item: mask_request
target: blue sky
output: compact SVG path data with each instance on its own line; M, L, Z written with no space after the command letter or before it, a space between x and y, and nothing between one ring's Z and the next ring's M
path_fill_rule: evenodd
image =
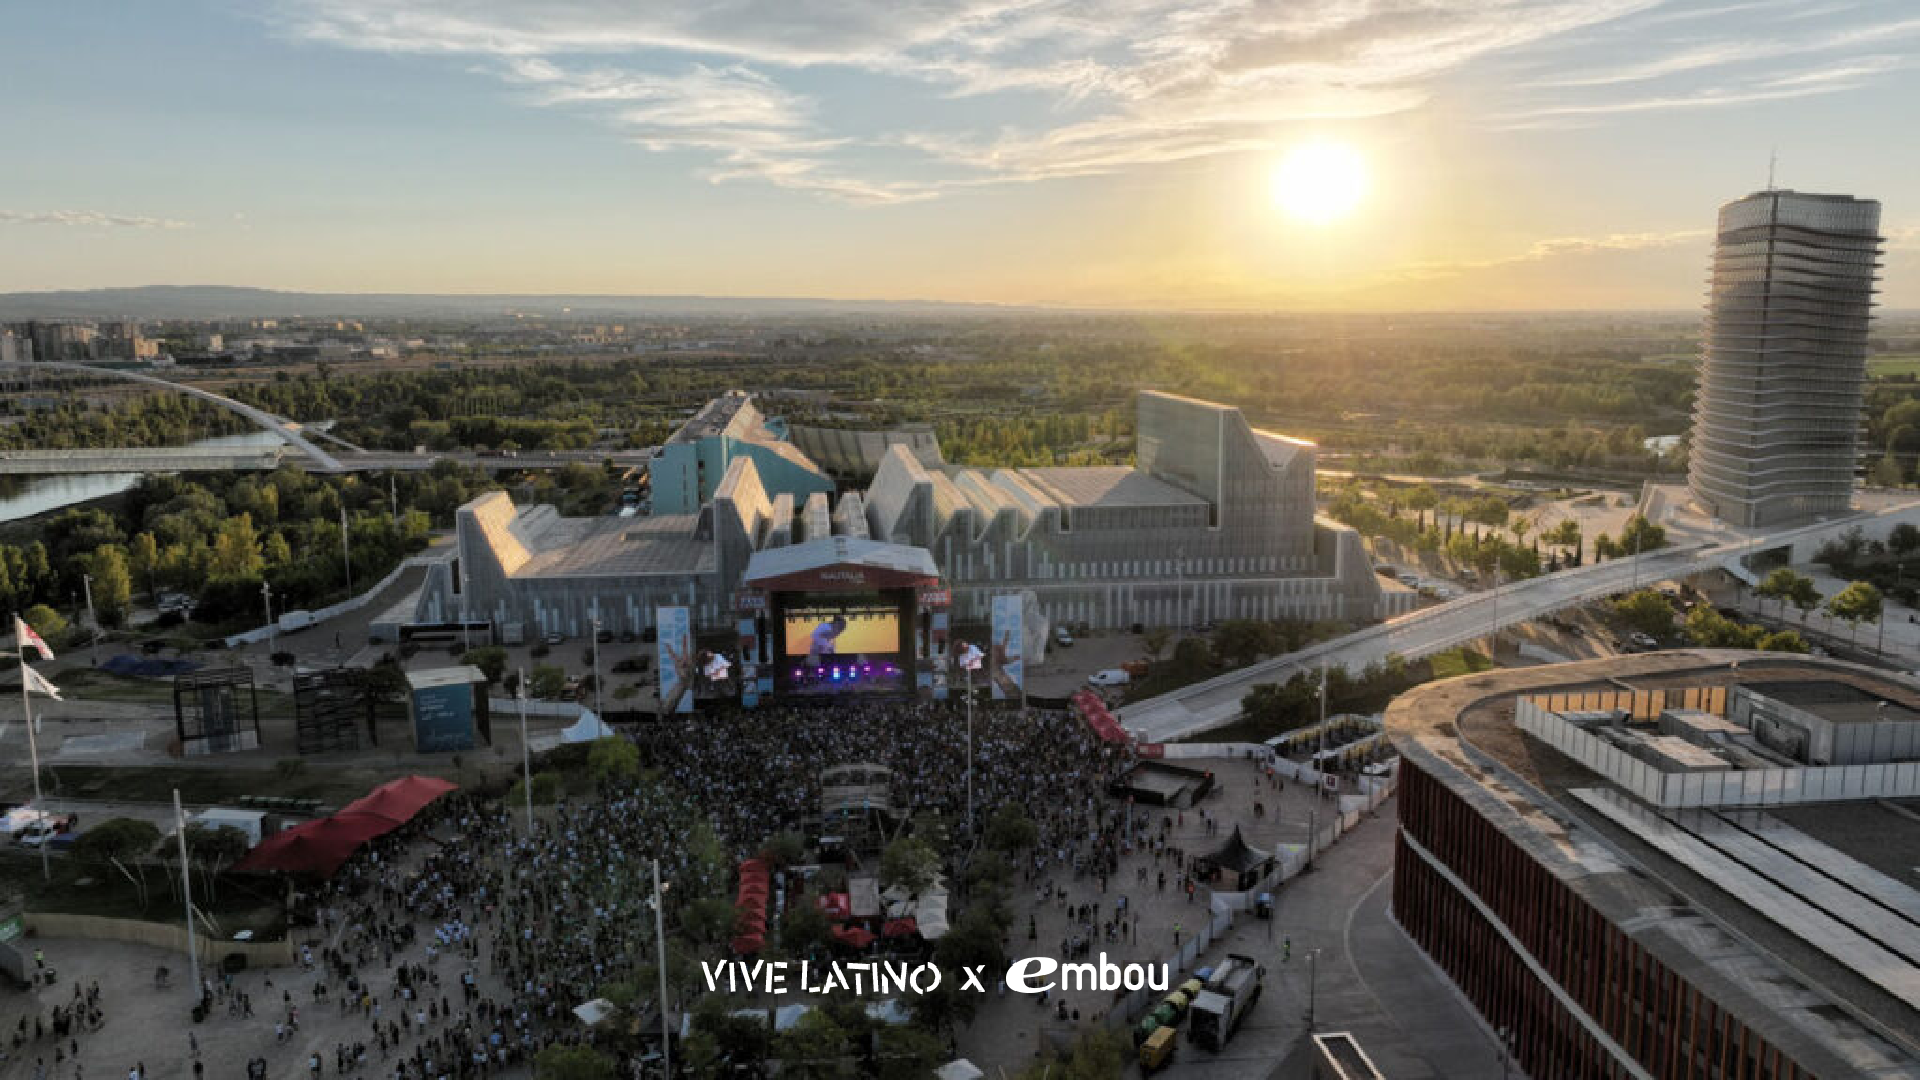
M1765 184L1768 155L1778 148L1780 184L1880 198L1885 205L1887 305L1920 308L1920 145L1920 8L1903 0L994 0L549 0L298 0L28 3L0 7L0 145L0 290L210 283L334 291L583 292L924 298L1102 306L1446 309L1695 308L1716 206ZM1347 220L1305 224L1275 211L1269 189L1276 160L1314 140L1350 144L1368 165L1367 197Z

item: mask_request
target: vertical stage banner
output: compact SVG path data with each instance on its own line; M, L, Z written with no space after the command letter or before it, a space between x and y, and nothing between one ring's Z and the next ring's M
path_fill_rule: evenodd
M992 686L992 697L996 700L1023 700L1024 668L1022 659L1024 634L1022 597L1017 593L994 596L992 603L992 642L988 654L988 668Z
M694 652L689 609L685 607L658 607L656 611L660 710L661 715L692 712L694 684L697 673L697 659Z

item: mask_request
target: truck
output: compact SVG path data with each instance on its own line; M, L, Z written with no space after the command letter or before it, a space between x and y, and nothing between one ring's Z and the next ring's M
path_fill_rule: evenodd
M1230 954L1213 972L1203 988L1190 1004L1188 1040L1217 1052L1224 1048L1261 993L1264 970L1253 958L1242 954Z

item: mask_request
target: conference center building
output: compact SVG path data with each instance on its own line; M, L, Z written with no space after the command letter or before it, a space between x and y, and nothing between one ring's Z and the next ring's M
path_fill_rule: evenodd
M768 616L765 580L842 581L854 593L865 580L915 581L916 604L899 606L901 666L940 647L936 627L987 623L997 597L1018 594L1032 613L1027 627L1070 624L1096 630L1191 626L1233 618L1366 622L1395 613L1411 596L1383 591L1356 532L1315 515L1315 447L1252 427L1237 408L1148 391L1137 402L1137 464L1129 467L979 469L948 466L926 441L876 442L877 464L865 487L834 483L742 394L730 394L705 406L666 444L650 516L567 518L549 506L518 507L506 492L490 492L459 508L453 557L430 567L420 592L387 620L395 633L407 625L486 624L508 640L649 632L660 607L686 607L697 631L734 630L745 616Z
M1920 893L1912 884L1920 837L1920 697L1909 683L1853 665L1760 653L1695 650L1484 673L1423 686L1399 698L1386 713L1387 733L1402 756L1392 907L1396 921L1477 1009L1494 1044L1527 1076L1560 1078L1746 1080L1920 1077Z

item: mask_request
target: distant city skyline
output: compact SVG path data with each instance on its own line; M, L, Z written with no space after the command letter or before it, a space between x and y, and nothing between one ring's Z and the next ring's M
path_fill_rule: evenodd
M187 0L162 5L112 0L90 5L21 4L0 9L10 59L0 74L0 140L13 149L0 178L0 292L170 284L351 292L758 296L970 302L1071 307L1338 310L1700 310L1718 206L1765 187L1773 155L1778 187L1880 200L1887 243L1882 306L1920 309L1920 148L1904 136L1920 118L1920 12L1899 0L1368 0L1231 5L1147 0L735 0L722 4L579 0L562 5L489 0Z

